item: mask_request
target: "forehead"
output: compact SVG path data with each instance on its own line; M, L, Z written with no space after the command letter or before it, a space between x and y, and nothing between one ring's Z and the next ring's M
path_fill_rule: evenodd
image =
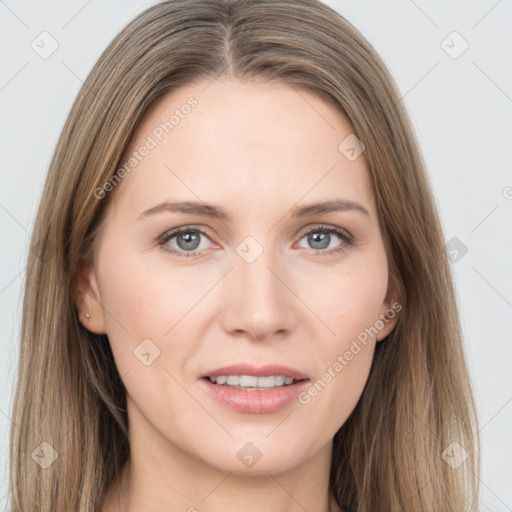
M240 206L261 200L282 202L282 207L298 202L302 198L313 200L330 194L334 197L355 196L371 205L372 199L367 162L363 154L354 161L348 160L339 150L340 143L353 132L351 125L335 107L315 94L281 83L264 83L218 79L183 86L159 98L145 114L125 151L121 164L127 163L139 152L139 158L122 184L124 198L139 210L168 196L237 206L230 201L237 200Z
M134 149L144 142L145 136L152 135L161 147L186 144L186 148L206 149L213 154L240 153L234 149L243 147L256 153L266 149L271 150L279 149L278 154L292 159L291 149L296 156L294 160L312 155L308 151L311 145L318 146L319 138L323 139L325 150L330 145L332 150L337 150L337 139L343 132L352 133L351 126L342 114L330 103L314 94L279 82L266 83L217 79L210 83L202 82L181 87L159 98L146 113L130 142L129 149ZM186 158L192 158L194 154L188 154Z

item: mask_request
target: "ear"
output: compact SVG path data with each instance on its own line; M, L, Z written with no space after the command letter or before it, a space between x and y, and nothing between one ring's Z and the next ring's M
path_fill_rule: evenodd
M78 282L75 294L75 304L78 310L79 320L84 327L90 331L97 334L106 334L106 326L104 310L101 302L101 298L98 287L95 272L91 267L88 267L81 272Z
M381 309L381 313L376 323L380 327L376 338L377 342L384 340L392 331L396 326L400 313L403 308L400 295L398 291L398 285L396 279L391 276L389 282L388 291L387 293Z

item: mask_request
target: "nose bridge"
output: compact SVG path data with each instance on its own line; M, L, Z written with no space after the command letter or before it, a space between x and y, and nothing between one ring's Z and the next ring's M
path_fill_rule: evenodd
M267 249L253 261L249 262L240 257L235 265L235 274L246 300L251 298L258 299L265 299L268 301L274 301L281 302L278 298L282 293L283 284L279 280L275 274L276 263L276 259L271 249Z
M229 289L226 295L229 299L225 301L224 319L226 331L239 330L245 331L256 339L269 337L278 332L289 330L293 327L296 317L293 312L294 305L293 294L284 283L287 281L283 266L278 254L270 245L271 237L265 238L269 245L264 247L262 243L251 237L247 237L237 246L236 251L233 270L230 274L227 285Z

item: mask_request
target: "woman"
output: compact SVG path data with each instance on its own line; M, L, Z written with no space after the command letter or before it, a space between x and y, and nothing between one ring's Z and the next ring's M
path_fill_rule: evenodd
M33 235L24 302L22 338L11 447L11 511L158 511L162 510L383 511L476 511L479 457L476 412L467 371L453 289L438 216L418 146L394 82L374 49L343 17L317 0L283 1L163 1L140 14L111 42L89 75L72 108L51 163Z

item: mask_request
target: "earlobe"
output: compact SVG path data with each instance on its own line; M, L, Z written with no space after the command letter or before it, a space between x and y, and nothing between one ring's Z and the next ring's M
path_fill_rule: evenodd
M95 275L93 269L85 269L82 273L79 279L75 296L75 303L78 313L80 323L88 330L97 334L106 334L106 328L104 310L101 303L101 299Z
M90 312L90 307L89 296L87 292L86 291L87 299L87 311L84 316L88 320L90 319L90 315L89 310Z
M394 329L396 325L399 316L398 312L401 308L401 305L396 301L394 301L384 309L381 313L379 319L376 324L379 328L379 332L376 338L376 342L384 341Z

